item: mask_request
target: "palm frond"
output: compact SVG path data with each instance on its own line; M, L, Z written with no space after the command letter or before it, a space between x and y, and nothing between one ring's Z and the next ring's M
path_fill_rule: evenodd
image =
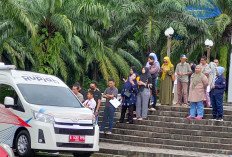
M1 3L2 1L1 5L1 9L2 9L4 14L13 19L17 19L19 21L25 26L26 26L27 30L31 32L32 36L32 37L36 37L37 33L36 29L34 25L30 19L28 13L18 4L16 0L2 0Z
M143 68L142 67L142 66L141 62L132 55L126 51L120 48L117 50L117 52L118 54L127 60L130 64L135 66L139 69Z
M72 33L73 31L72 26L72 22L68 19L66 15L58 14L53 14L50 18L50 20L54 26L59 27L57 28L65 32L66 34L66 38L69 43L71 43Z
M218 31L218 33L222 34L225 30L228 25L232 22L231 20L231 16L230 18L227 14L220 14L219 16L215 18L214 24L212 26L213 29L217 31L217 32L214 32L217 33Z

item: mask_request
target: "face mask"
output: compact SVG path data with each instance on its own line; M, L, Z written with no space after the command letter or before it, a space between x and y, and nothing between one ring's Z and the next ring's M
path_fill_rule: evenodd
M92 87L89 88L93 91L94 91L94 88Z
M149 65L153 65L155 63L152 62L150 63L149 64Z

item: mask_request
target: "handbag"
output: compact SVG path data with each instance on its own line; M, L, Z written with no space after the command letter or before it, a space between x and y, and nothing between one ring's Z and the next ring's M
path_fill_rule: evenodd
M171 79L173 83L174 82L176 78L175 75L175 73L171 75Z
M131 93L127 91L125 91L124 94L128 99L131 95Z

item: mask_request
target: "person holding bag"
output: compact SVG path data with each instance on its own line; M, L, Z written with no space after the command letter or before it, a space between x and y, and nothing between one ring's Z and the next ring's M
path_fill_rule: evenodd
M164 57L163 65L162 65L160 73L161 77L160 86L160 94L159 98L161 105L172 105L172 84L175 79L175 76L174 67L169 58L170 57Z
M131 75L130 79L125 82L124 87L121 93L122 104L121 115L120 120L119 118L119 123L123 123L124 122L125 114L128 107L129 112L128 117L128 122L129 124L133 124L133 115L134 105L136 102L136 98L137 94L138 86L136 79L137 75L135 73Z
M150 95L150 88L152 88L152 78L148 68L146 67L145 66L142 70L142 75L141 73L140 79L138 83L139 87L139 91L137 95L136 108L136 119L140 120L144 120L142 119L147 118L148 107L148 103Z

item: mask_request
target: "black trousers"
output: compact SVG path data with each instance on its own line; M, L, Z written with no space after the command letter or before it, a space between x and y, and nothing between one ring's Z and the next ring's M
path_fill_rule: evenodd
M122 123L124 122L125 114L128 107L129 112L128 115L128 119L129 123L133 123L133 115L134 105L128 106L122 105L121 114L121 118L120 116L119 122Z
M156 106L157 100L156 89L155 85L156 79L152 81L152 90L151 88L152 92L152 96L154 97L154 101L152 105L153 108L157 107Z

